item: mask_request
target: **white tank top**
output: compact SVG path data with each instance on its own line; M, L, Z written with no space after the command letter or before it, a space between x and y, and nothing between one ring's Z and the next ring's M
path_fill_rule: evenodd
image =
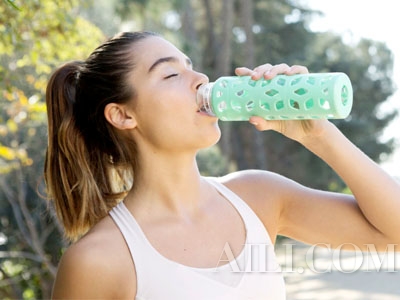
M222 300L281 300L285 299L285 287L282 273L276 259L273 246L270 238L263 224L247 204L234 193L214 178L206 178L217 190L224 197L231 202L242 218L246 229L246 243L241 253L235 258L221 266L212 268L197 268L186 266L168 259L160 254L150 243L133 216L122 202L110 211L111 216L119 228L125 239L135 264L137 283L137 291L136 300ZM221 253L225 252L228 257L230 252L229 245L225 244L227 248L221 249Z

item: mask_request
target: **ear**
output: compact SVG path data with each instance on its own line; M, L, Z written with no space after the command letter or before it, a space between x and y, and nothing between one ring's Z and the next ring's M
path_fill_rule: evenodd
M110 124L117 128L121 130L130 129L132 129L136 127L137 123L133 113L124 105L114 103L110 103L105 106L104 113L105 117Z

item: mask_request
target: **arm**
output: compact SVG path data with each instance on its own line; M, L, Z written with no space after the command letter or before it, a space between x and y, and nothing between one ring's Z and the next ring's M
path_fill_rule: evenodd
M250 121L260 130L275 130L299 142L330 165L345 182L351 190L354 196L343 195L313 190L306 188L294 183L289 183L281 198L281 214L278 233L311 243L318 243L322 242L337 245L344 243L353 243L361 248L365 248L364 244L371 243L375 244L378 249L384 250L388 243L400 244L400 184L383 171L380 167L357 148L331 123L326 120L296 121L267 121L254 116ZM251 75L256 79L261 77L270 78L279 73L291 74L308 72L306 68L298 66L290 67L283 65L274 66L265 65L252 70L241 68L237 70L238 75Z
M52 299L134 299L136 295L136 274L133 262L128 249L122 236L109 217L102 220L85 236L80 240L71 246L64 254L60 262L53 289Z
M364 225L373 234L374 240L382 238L382 246L386 247L386 243L395 243L400 244L400 184L383 171L380 167L357 148L331 123L325 122L323 131L317 135L309 135L304 137L300 140L302 144L330 165L349 187L354 196L345 200L349 209L353 209L355 214L362 216L365 220ZM343 221L343 216L340 216L341 211L337 211L338 217L337 223ZM353 202L357 200L357 205Z
M54 285L52 298L57 299L112 299L112 293L107 276L108 272L106 264L99 263L105 260L100 257L96 257L96 255L92 255L87 251L79 249L81 247L76 247L72 246L63 256L60 262L56 278Z

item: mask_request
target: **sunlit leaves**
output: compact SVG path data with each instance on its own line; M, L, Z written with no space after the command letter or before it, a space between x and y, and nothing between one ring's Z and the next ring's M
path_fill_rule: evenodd
M0 194L1 234L8 238L3 246L19 253L37 254L55 257L54 253L47 253L50 249L57 248L52 244L59 245L59 235L56 241L47 241L51 233L54 239L57 235L54 223L49 223L48 218L29 211L43 206L44 202L37 194L37 189L43 173L43 163L47 141L46 132L45 88L51 72L59 65L66 61L86 58L91 50L105 39L100 30L79 16L78 0L55 1L49 0L34 0L15 2L19 9L15 9L4 0L0 0L0 181L1 185ZM0 280L14 277L18 279L2 285L0 292L0 298L50 299L50 288L55 266L24 260L1 258L0 263ZM21 212L23 206L29 213ZM19 270L13 267L21 267L24 271ZM41 240L32 243L35 238Z
M5 0L8 4L14 8L14 9L19 10L19 8L14 2L16 1L12 0Z
M28 148L35 145L26 145L27 141L35 141L29 135L36 127L45 126L45 116L46 110L44 102L44 96L46 85L49 75L56 66L66 61L76 59L83 59L105 38L100 30L77 14L77 1L73 0L55 2L47 0L41 1L25 1L17 10L10 6L0 5L0 79L0 110L0 121L3 125L0 134L0 146L4 149L0 153L0 159L7 161L11 158L27 161L25 157L16 155L21 144ZM43 152L43 137L40 137ZM11 141L17 144L11 147Z

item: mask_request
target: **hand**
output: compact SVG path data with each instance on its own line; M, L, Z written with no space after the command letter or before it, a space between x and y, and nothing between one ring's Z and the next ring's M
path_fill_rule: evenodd
M240 67L235 70L236 75L241 76L250 76L254 80L258 80L263 77L266 79L271 79L279 74L291 75L298 74L304 74L308 73L308 69L304 66L296 65L291 66L291 67L286 64L272 65L268 63L257 67L252 70L248 68L244 67Z
M328 122L327 120L287 120L283 121L279 120L266 120L260 117L254 116L248 121L261 131L266 130L273 130L279 132L292 139L303 143L306 138L314 136L320 136L324 130L323 130ZM236 68L235 73L239 76L250 76L254 80L258 80L262 78L267 79L271 79L279 74L291 75L298 74L308 74L308 69L304 66L297 65L289 66L285 64L272 65L268 63L257 67L252 70L245 67Z

